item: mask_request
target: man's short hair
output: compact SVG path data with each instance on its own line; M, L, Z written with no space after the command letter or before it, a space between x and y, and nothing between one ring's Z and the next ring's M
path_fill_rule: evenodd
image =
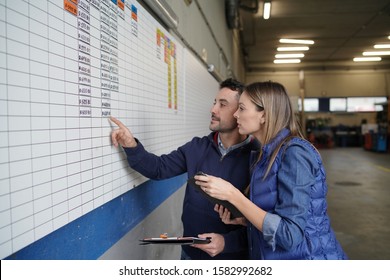
M244 89L244 84L232 78L228 78L220 83L220 89L224 88L228 88L232 90L233 91L237 91L239 95L241 95Z

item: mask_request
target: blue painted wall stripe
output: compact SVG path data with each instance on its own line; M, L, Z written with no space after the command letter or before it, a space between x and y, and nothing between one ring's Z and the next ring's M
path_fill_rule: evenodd
M49 260L68 260L72 259L79 260L93 260L98 258L126 234L144 219L149 214L182 186L186 183L187 173L179 176L165 180L157 181L150 180L105 204L35 242L6 258L6 259Z

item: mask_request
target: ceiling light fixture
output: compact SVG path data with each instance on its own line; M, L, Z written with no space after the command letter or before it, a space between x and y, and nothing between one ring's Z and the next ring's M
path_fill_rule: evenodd
M375 47L373 48L378 49L383 49L390 48L390 44L377 44L373 46Z
M263 18L266 20L270 18L271 6L271 1L265 1L263 7Z
M302 58L304 57L304 54L302 53L290 53L286 54L277 54L276 53L275 58Z
M352 59L354 60L352 61L356 62L360 62L375 61L380 61L382 60L381 57L356 57Z
M390 51L366 51L368 52L363 52L363 56L375 56L390 55Z
M311 45L315 43L314 42L313 40L308 40L292 39L283 39L283 38L279 40L280 43L284 43L299 44L307 44Z
M275 59L274 62L276 64L294 63L299 63L302 61L299 59Z
M279 47L278 46L277 51L305 51L309 50L309 47L305 46L300 46L302 47Z

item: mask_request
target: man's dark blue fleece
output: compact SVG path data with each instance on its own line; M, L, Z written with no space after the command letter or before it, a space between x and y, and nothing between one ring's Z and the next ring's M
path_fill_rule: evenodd
M218 136L218 132L212 132L207 136L201 137L195 137L189 142L168 154L157 156L146 151L141 143L137 139L138 145L134 148L124 148L129 164L132 168L150 179L159 180L173 177L187 172L189 178L193 177L198 171L202 171L207 174L222 178L230 182L236 187L242 191L249 185L250 154L252 150L259 150L259 144L255 139L243 146L231 151L224 156L220 153L217 142ZM223 235L225 239L225 247L223 252L213 258L201 250L188 246L183 246L183 250L192 259L248 259L246 228L235 225L227 225L222 222L218 213L214 211L214 205L208 200L197 190L193 187L187 185L183 205L182 221L184 230L183 236L197 236L204 233L218 233Z

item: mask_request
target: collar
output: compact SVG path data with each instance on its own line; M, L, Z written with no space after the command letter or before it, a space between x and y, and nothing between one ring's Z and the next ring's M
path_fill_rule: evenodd
M217 139L217 144L220 151L223 156L232 151L241 147L249 143L253 140L251 135L250 135L243 141L228 148L225 148L220 138L219 132L218 135L215 136L216 141Z
M263 152L264 154L268 154L272 153L279 144L286 138L290 135L290 130L286 128L284 128L268 143L262 147Z

